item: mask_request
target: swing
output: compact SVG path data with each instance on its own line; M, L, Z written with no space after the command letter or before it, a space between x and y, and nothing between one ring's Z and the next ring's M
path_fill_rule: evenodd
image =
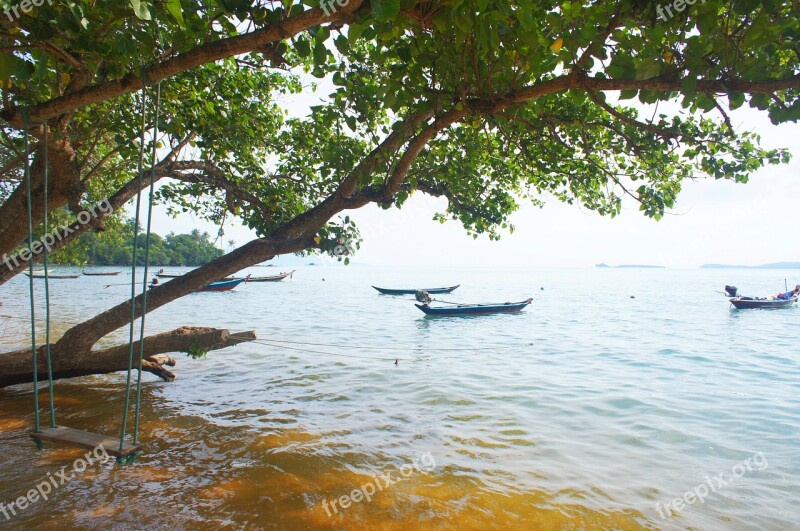
M121 433L119 438L56 425L54 398L54 386L50 340L50 307L48 271L48 248L44 245L43 262L45 279L46 337L45 335L49 393L50 427L42 427L39 414L38 367L36 344L33 277L28 278L31 304L31 339L33 362L33 387L35 416L35 430L29 434L41 450L44 442L60 443L88 449L94 449L102 446L108 454L116 457L119 464L133 463L143 447L138 440L141 397L142 362L144 354L144 340L145 318L147 311L147 285L157 142L160 101L160 83L156 83L154 132L152 146L152 157L147 225L145 236L144 273L142 289L142 311L139 344L139 358L132 442L126 442L131 393L131 377L134 366L134 347L137 247L141 203L145 142L146 116L146 91L148 85L144 66L142 72L144 83L141 94L142 124L138 171L138 188L132 250L131 313L129 340L129 358ZM30 165L30 148L28 112L25 108L23 116L25 124L25 144L26 156L24 173L27 186L28 227L29 231L28 246L32 253L33 233ZM46 120L44 126L44 229L48 231L48 129ZM33 260L29 264L29 271L33 271Z

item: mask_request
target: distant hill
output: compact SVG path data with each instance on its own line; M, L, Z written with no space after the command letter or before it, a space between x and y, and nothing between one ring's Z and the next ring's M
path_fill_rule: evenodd
M655 265L645 265L627 264L614 266L610 266L604 263L596 264L596 268L645 268L660 269L665 268L665 266Z
M753 266L737 265L715 264L706 264L701 266L701 269L800 269L800 262L780 262L774 263Z

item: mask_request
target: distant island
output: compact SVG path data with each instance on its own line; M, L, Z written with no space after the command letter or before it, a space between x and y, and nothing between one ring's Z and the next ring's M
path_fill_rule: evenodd
M626 264L614 266L611 266L604 263L596 264L596 268L641 268L658 269L662 269L666 266L654 265L648 265Z
M772 263L754 266L738 265L714 264L706 264L701 266L701 269L800 269L800 262L780 262L776 263Z

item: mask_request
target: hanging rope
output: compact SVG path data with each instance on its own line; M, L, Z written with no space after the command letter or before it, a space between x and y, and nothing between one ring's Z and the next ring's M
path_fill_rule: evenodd
M133 444L138 444L138 439L141 399L142 366L144 353L144 342L145 320L147 312L148 288L147 284L149 276L149 254L151 234L151 228L156 168L158 125L160 110L160 83L157 83L156 88L154 119L154 131L152 141L152 151L151 170L149 188L149 198L145 245L144 273L142 283L143 307L140 328L140 342L136 400L135 407L134 427ZM143 76L147 73L143 70Z
M140 139L140 150L138 164L137 197L133 230L133 241L131 275L131 293L130 302L131 306L129 336L129 357L121 434L119 447L121 451L124 447L130 406L131 388L131 380L134 357L134 343L136 312L136 277L137 255L142 190L146 127L146 82L141 91L141 100L140 104L142 121Z
M50 306L49 278L48 269L48 245L43 245L43 265L45 277L45 295L46 307L45 340L46 356L48 375L49 400L50 418L50 426L55 428L56 424L54 398L54 386L52 366L52 356L50 342L51 317ZM44 144L43 148L44 166L44 230L45 234L49 234L49 167L48 148L49 134L47 120L44 123Z
M30 259L28 264L29 268L30 321L31 325L31 343L33 367L34 422L35 422L35 432L40 432L39 396L38 391L38 364L36 344L35 317L35 304L33 278L33 252L32 248L33 234L32 191L30 168L30 148L29 129L30 127L28 110L26 106L23 110L25 155L24 178L26 182L27 198L28 232L28 247Z

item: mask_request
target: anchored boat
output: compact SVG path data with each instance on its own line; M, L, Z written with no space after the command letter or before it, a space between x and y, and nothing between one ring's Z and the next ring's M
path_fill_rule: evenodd
M232 290L240 284L245 282L249 279L243 278L239 279L224 281L214 282L199 291L228 291Z
M428 315L442 316L471 315L518 312L533 302L531 297L525 301L513 303L509 302L498 304L469 304L439 307L432 307L428 304L415 304L415 306Z
M26 275L32 278L41 279L47 278L48 279L75 279L80 277L80 274L54 274L50 273L46 274L42 273L33 273L32 276L29 272L25 272Z
M248 282L275 282L280 281L288 277L290 278L293 276L294 270L290 272L283 272L277 275L260 277L250 277Z
M430 294L443 294L450 293L459 287L461 285L454 285L456 286L424 289L393 289L371 286L382 294L391 295L412 295L418 292L426 292Z
M798 298L794 297L789 299L763 299L747 297L738 297L730 299L730 303L737 309L769 309L788 308L797 302Z

